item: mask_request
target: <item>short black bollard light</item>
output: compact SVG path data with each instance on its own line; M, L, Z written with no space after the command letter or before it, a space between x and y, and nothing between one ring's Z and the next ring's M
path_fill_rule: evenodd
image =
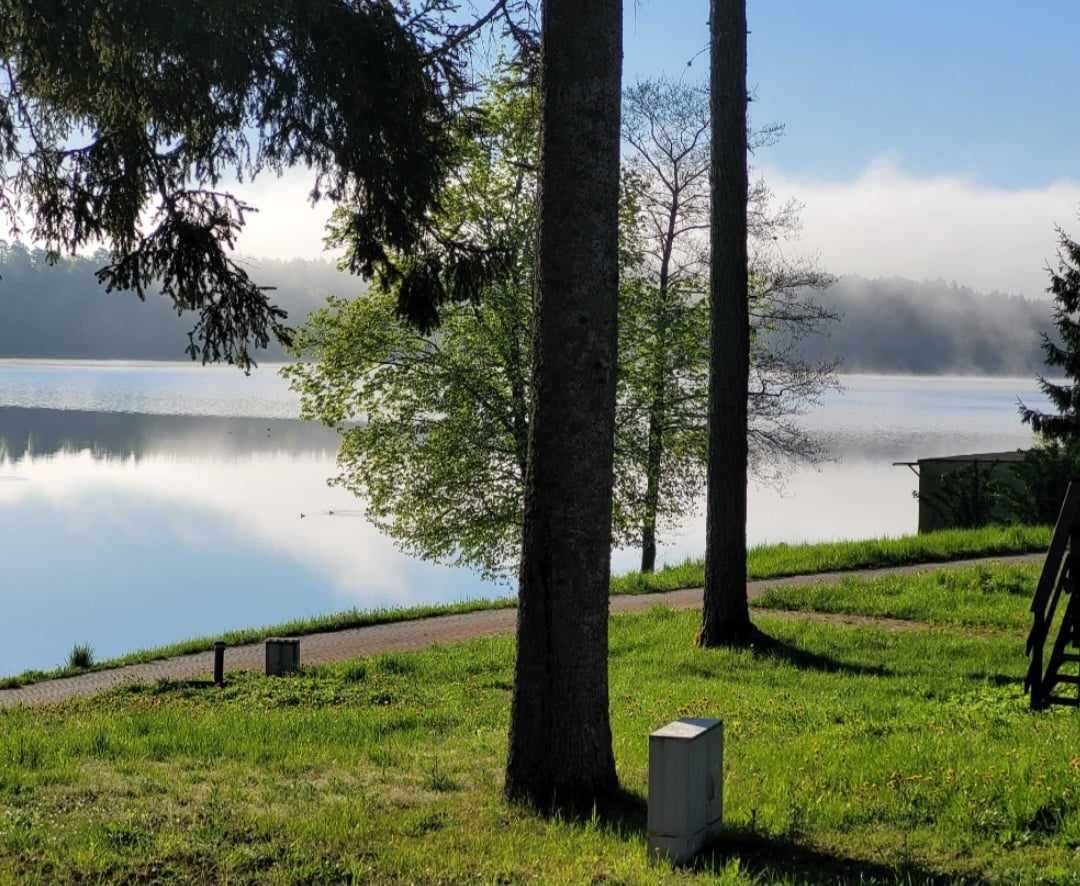
M214 659L213 671L214 675L214 682L218 687L223 687L224 683L224 659L225 643L221 642L215 642L213 647Z

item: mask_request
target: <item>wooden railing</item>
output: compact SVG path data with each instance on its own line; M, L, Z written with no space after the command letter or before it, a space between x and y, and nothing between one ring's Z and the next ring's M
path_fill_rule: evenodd
M1074 479L1069 485L1061 508L1041 575L1032 600L1033 625L1026 644L1026 653L1031 659L1024 685L1030 696L1032 709L1041 709L1053 704L1079 705L1078 699L1053 694L1055 689L1061 683L1080 685L1080 677L1061 673L1061 666L1068 662L1080 662L1080 656L1065 651L1071 645L1076 648L1078 642L1077 613L1080 597L1080 526L1076 525L1080 511L1080 479ZM1048 656L1044 648L1053 631L1058 607L1063 597L1068 597L1066 607Z

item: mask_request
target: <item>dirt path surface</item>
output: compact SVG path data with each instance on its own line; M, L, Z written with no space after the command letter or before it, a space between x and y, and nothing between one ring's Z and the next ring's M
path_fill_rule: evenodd
M514 633L517 610L504 609L428 618L418 620L305 635L301 637L301 660L304 665L315 665L386 652L411 651L438 644L448 644L486 636ZM0 690L0 708L58 703L76 697L91 695L123 685L209 677L212 670L212 652L205 652L37 683L17 689ZM773 587L831 584L848 577L871 578L959 568L994 562L1009 564L1038 563L1044 559L1041 553L868 570L813 574L748 582L748 594L751 600ZM611 597L611 613L640 612L660 604L678 610L701 608L702 588L659 593ZM769 610L757 610L760 614L862 625L870 624L895 629L916 629L926 625L887 618ZM225 671L261 671L264 665L263 643L227 648L225 655Z

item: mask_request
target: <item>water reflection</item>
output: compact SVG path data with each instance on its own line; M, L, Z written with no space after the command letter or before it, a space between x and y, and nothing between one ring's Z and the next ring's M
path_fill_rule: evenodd
M137 460L153 455L245 459L253 454L270 453L308 454L332 458L337 446L336 433L320 425L293 420L204 416L154 415L91 411L42 409L0 406L0 459L12 462L64 453L88 452L97 460L133 458Z
M362 518L351 495L325 485L333 469L334 436L323 429L293 421L190 418L0 409L0 476L19 479L0 483L0 522L4 579L0 595L9 640L0 653L0 672L56 665L75 641L92 641L100 656L202 633L359 606L403 605L507 593L465 571L445 569L409 560Z
M470 573L417 563L368 525L351 495L325 485L334 470L335 436L324 428L284 418L125 414L108 411L109 404L137 405L137 372L61 365L54 373L19 369L13 383L0 365L0 392L20 387L20 407L0 407L0 595L7 641L0 649L0 673L59 664L74 642L92 642L101 657L189 636L346 608L444 601L508 592ZM1016 397L1040 402L1032 382L1025 380L845 378L845 388L804 419L811 430L824 436L835 459L819 468L787 471L783 487L751 484L748 534L752 542L812 540L914 532L916 517L912 474L890 462L932 455L1016 448L1030 444L1030 433L1016 420ZM248 399L251 381L239 374L198 376L187 367L151 371L154 402L197 410L223 403L241 413L259 415L261 399ZM704 544L704 519L699 511L666 537L661 563L701 555ZM35 403L71 402L71 393L53 387L72 377L75 391L104 391L85 411L31 408ZM296 414L287 392L264 379L258 391L275 391L271 415ZM637 566L637 551L617 551L612 559L616 571Z

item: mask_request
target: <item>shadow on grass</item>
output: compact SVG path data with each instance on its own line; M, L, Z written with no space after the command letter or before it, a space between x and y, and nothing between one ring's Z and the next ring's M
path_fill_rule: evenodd
M984 680L991 685L997 687L1017 686L1022 685L1025 681L1024 676L998 673L987 673L975 671L969 671L964 675L965 679L972 680Z
M830 656L809 651L786 641L771 636L755 628L752 641L739 645L757 657L789 664L800 669L816 671L825 673L880 677L893 676L894 672L881 665L864 665L846 662ZM722 670L719 666L713 667L700 661L696 661L679 666L679 671L685 675L709 678L719 676ZM716 648L733 648L721 646Z
M142 694L155 696L181 694L189 694L196 691L201 692L212 689L219 689L211 678L193 678L184 680L172 679L161 679L151 683L133 684L125 689L131 694Z
M843 856L784 837L771 836L746 828L727 828L721 837L702 852L684 869L689 872L702 873L719 870L729 863L737 861L741 870L755 882L858 884L865 886L873 884L924 884L930 886L960 883L975 886L988 882L983 879L942 873L911 862L893 865L871 860ZM597 804L596 817L623 839L646 841L647 837L647 800L624 789ZM584 825L591 817L583 815L572 819Z
M878 677L891 676L893 672L881 665L863 665L846 662L827 655L812 652L785 641L770 636L766 634L761 634L761 639L751 647L755 655L790 664L800 669L857 676L874 676Z
M925 884L931 886L950 884L969 884L973 886L987 882L983 879L941 873L911 862L893 866L877 861L846 857L784 838L765 835L754 831L731 829L695 858L687 869L697 872L719 869L729 862L737 860L741 871L757 882L856 884Z

